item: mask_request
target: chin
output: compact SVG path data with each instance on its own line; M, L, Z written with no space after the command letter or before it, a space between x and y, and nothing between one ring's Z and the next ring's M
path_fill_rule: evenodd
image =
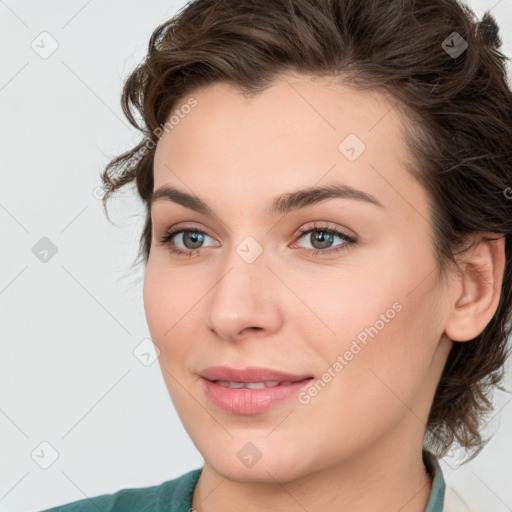
M205 462L223 477L236 482L250 482L273 483L279 482L284 483L302 476L308 471L304 466L305 461L294 448L294 453L283 453L283 450L264 448L258 452L256 446L257 441L253 446L249 441L243 443L241 448L213 453L208 453L203 455ZM237 442L236 447L241 443Z

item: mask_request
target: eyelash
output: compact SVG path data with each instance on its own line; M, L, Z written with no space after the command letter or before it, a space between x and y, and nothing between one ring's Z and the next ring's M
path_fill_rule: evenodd
M357 244L357 240L352 236L344 232L337 229L331 228L327 225L320 227L316 226L308 228L301 228L298 230L300 234L295 240L299 240L308 233L315 232L323 232L340 237L345 242L333 248L324 250L312 249L304 249L310 254L314 255L323 254L321 255L336 253L340 251L348 249L349 247ZM179 256L189 256L196 255L206 248L183 250L172 247L170 243L176 235L180 233L191 232L209 236L206 232L195 228L189 228L178 226L168 230L160 240L160 244L166 246L170 252Z

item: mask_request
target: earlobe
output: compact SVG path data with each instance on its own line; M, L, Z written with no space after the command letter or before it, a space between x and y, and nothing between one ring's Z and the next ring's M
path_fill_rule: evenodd
M505 241L503 235L490 233L482 233L477 235L471 247L463 252L459 259L460 274L456 278L457 285L450 300L451 308L445 328L445 333L451 340L460 342L472 340L482 332L490 321L497 309L500 297L505 263Z

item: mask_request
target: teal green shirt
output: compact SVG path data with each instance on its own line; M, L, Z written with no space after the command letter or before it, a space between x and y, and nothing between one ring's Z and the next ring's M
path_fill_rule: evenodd
M135 488L128 488L120 490L112 494L106 494L91 498L87 498L52 508L41 512L190 512L193 491L201 473L202 469L196 469L186 473L179 477L151 487ZM437 460L430 452L423 451L423 460L433 479L433 484L429 500L424 512L442 512L445 488L445 483L441 469Z

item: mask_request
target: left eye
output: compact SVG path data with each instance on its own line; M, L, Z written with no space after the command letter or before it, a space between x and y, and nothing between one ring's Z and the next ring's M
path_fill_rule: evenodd
M299 230L301 234L299 240L303 238L307 239L306 235L310 235L309 238L311 244L315 244L312 249L306 248L312 250L316 253L321 252L333 252L337 250L341 250L344 246L356 243L356 240L351 236L347 234L331 228L318 228L314 227L306 230L303 229ZM324 249L329 249L335 238L341 239L343 243L336 245L334 249L327 251ZM316 235L312 236L314 232Z

